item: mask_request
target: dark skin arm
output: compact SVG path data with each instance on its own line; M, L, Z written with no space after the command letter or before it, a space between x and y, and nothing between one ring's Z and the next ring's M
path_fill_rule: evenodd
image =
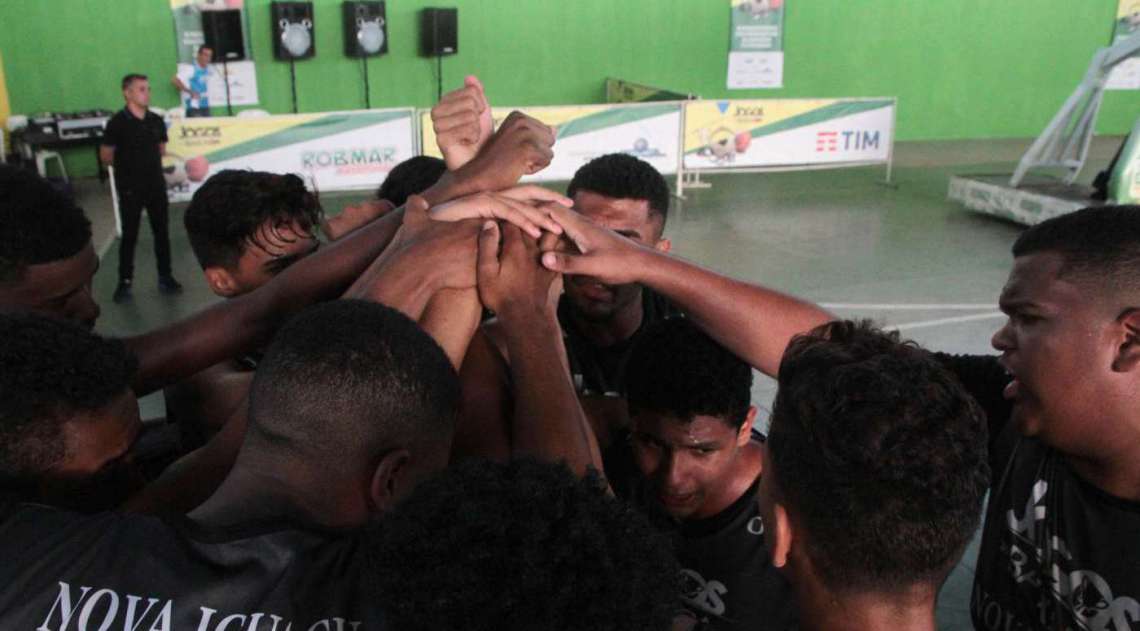
M368 271L372 283L355 285L345 297L375 300L393 307L416 320L449 352L466 347L478 321L479 311L466 304L473 298L476 248L475 236L479 226L478 220L447 223L426 220L426 210L421 206L407 209L413 224L421 219L426 223L417 230L405 233L402 244L385 253ZM122 508L136 512L188 512L206 500L227 476L241 446L248 420L248 396L218 433L205 445L175 462L157 479L129 500ZM426 265L435 260L453 261L450 265ZM432 309L446 311L448 316L433 315ZM467 319L458 316L466 312Z
M503 322L505 338L511 360L510 372L514 385L514 417L511 429L512 456L526 455L553 462L563 461L575 472L583 474L590 468L601 470L600 453L565 366L559 358L566 355L550 286L560 277L543 269L539 265L540 248L537 242L525 236L515 227L487 223L479 236L478 291L483 304L497 313Z
M640 245L592 222L573 211L553 208L552 214L576 246L577 252L548 252L543 255L543 264L552 271L592 276L605 283L618 284L636 282L651 288L677 304L712 338L767 375L775 376L785 349L792 337L833 319L831 315L817 306L774 290L729 278L683 260Z
M185 319L124 341L139 359L139 369L132 385L137 395L141 396L188 377L212 365L266 343L279 324L305 305L337 297L384 250L399 228L402 213L391 213L331 246L317 252L287 269L267 284L247 294L212 306Z

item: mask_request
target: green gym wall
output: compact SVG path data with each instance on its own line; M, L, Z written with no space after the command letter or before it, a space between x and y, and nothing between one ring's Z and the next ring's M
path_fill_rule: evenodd
M425 6L454 6L459 8L459 54L443 58L444 91L457 86L468 72L481 76L495 105L585 104L603 101L603 80L609 76L697 94L705 98L898 96L898 140L1030 137L1039 133L1080 79L1096 49L1108 43L1117 0L786 0L784 89L733 91L725 89L729 20L727 0L387 0L390 54L368 61L373 107L430 106L436 95L435 60L418 57L418 10ZM121 107L120 76L130 71L151 76L154 106L171 107L178 101L169 80L175 69L174 31L169 3L163 0L6 0L0 4L0 44L12 113ZM339 0L315 0L316 58L296 63L299 108L303 113L364 107L360 62L344 56ZM269 0L246 0L262 108L277 114L291 111L288 64L272 59ZM1124 134L1140 112L1140 91L1107 93L1099 120L1098 133ZM82 175L94 171L93 151L73 149L68 156L69 167Z

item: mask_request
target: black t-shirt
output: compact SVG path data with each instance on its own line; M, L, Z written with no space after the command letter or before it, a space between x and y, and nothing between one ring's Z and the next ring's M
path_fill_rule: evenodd
M153 193L166 190L162 170L160 144L166 143L168 139L165 123L162 118L150 111L141 119L135 116L126 107L115 114L107 123L101 144L114 147L114 162L116 186L122 192Z
M359 573L363 558L360 536L293 529L268 530L254 526L228 529L206 529L183 518L163 518L114 512L87 516L31 504L0 505L0 629L38 629L48 631L98 631L112 629L158 629L204 631L248 629L293 631L366 631L383 628L381 616L361 584Z
M605 473L616 495L637 505L649 515L652 521L671 535L675 542L675 551L682 568L681 575L683 616L697 620L697 631L783 631L796 627L795 599L790 585L781 573L771 564L758 503L759 478L730 506L716 515L705 519L678 521L663 512L653 498L653 492L636 467L627 436L620 436L606 452L604 458ZM754 433L754 440L760 440L760 435Z
M556 312L561 327L575 389L581 395L600 395L618 397L625 397L625 367L634 344L640 333L648 326L660 320L680 315L681 311L664 297L647 288L642 288L643 322L634 334L627 339L607 347L599 347L580 333L570 314L571 305L568 297L562 295Z
M1022 437L1010 419L1012 405L1000 396L1009 379L994 357L955 357L940 355L945 365L954 372L979 401L988 415L990 431L990 461L993 477L970 610L977 630L1083 629L1099 631L1140 631L1140 504L1112 497L1076 476L1060 453L1034 438Z

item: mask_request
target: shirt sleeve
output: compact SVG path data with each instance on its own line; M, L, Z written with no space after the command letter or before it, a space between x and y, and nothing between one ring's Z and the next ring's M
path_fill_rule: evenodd
M116 115L109 119L108 123L104 129L101 144L105 146L115 147L119 142L119 138L120 128L118 115Z
M154 114L157 127L159 130L160 143L168 143L168 135L167 128L165 122L162 118Z

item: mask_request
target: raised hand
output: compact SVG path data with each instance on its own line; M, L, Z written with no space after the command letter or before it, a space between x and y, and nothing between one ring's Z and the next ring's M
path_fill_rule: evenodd
M646 250L645 246L598 225L582 215L565 207L548 205L549 214L563 229L564 239L569 240L574 248L544 248L542 263L547 269L565 274L591 276L606 284L623 284L638 281L636 259L639 252Z
M562 227L550 217L550 209L544 205L553 203L568 207L572 205L572 199L536 185L523 185L497 192L477 193L435 206L430 209L429 216L436 221L455 221L475 218L503 220L514 224L535 238L540 237L543 230L557 234L562 234Z
M491 108L485 94L483 86L476 76L471 75L465 78L464 87L445 94L431 111L431 118L438 145L449 170L456 170L471 160L493 133L493 122Z
M555 134L552 128L529 116L516 111L511 113L473 158L456 171L456 177L470 181L478 191L497 191L515 185L522 176L536 173L549 165L553 157Z
M477 284L481 301L487 307L506 319L511 320L513 314L519 314L524 320L539 315L553 315L555 302L551 288L558 278L557 274L543 268L539 263L541 252L538 242L526 235L517 227L509 224L501 226L492 220L484 223L479 236L477 266Z

